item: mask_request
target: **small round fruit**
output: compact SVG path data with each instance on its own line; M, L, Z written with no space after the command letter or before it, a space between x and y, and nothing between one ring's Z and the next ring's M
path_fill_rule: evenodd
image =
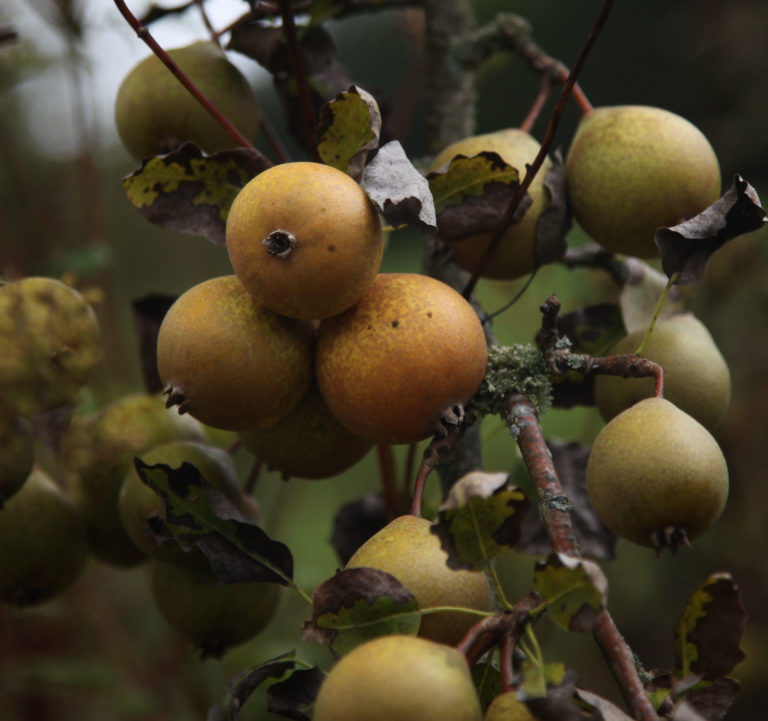
M423 721L427 719L439 719L443 721L482 721L482 711L466 660L462 654L454 648L417 637L398 635L377 637L358 646L340 659L331 669L322 684L315 701L313 721Z
M491 703L486 711L483 721L537 721L536 717L533 715L526 704L518 699L517 695L514 691L510 691L499 694Z
M152 568L152 592L154 601L160 613L170 626L189 641L205 657L220 657L230 648L252 639L270 623L278 607L280 598L280 586L273 583L245 583L221 584L211 568L195 568L155 561Z
M384 571L398 579L415 597L422 610L440 606L450 606L488 612L492 611L494 602L493 591L484 572L452 569L447 564L447 553L443 550L438 536L432 533L430 521L410 514L396 518L362 545L348 561L346 568L369 567ZM440 612L422 616L419 635L449 645L456 645L469 628L480 619L477 615L459 612Z
M233 202L227 219L226 232L227 249L235 274L258 302L285 316L303 319L320 319L338 314L353 305L364 293L376 276L383 258L384 240L380 220L373 205L358 183L349 176L331 166L310 162L293 162L276 165L260 173L244 186Z
M314 383L305 397L293 411L269 429L244 431L239 434L244 446L262 462L271 468L279 470L284 476L311 479L328 478L339 474L359 461L372 448L372 442L360 438L340 423L330 412Z
M156 55L152 54L136 65L123 80L117 94L115 109L115 120L119 136L128 152L137 159L169 152L185 141L192 141L209 152L237 146L236 142L186 89ZM185 47L170 50L169 55L200 90L247 139L254 139L259 125L259 110L256 98L248 81L227 58L224 52L213 43L200 41Z
M70 475L70 493L85 522L90 550L95 557L108 564L120 567L132 566L146 559L146 555L131 541L122 524L118 509L118 497L121 485L136 456L161 443L178 439L204 440L206 434L198 421L165 408L161 397L149 394L131 394L120 398L93 414L86 416L76 416L62 439L60 460Z
M227 430L269 427L295 407L308 389L312 376L314 330L311 323L283 317L255 302L233 274L204 281L183 293L169 309L160 327L157 343L158 372L166 386L169 405L177 405L180 413L188 413L206 425Z
M658 227L675 225L701 212L719 197L721 185L719 163L711 145L699 129L681 116L659 108L627 105L596 108L583 117L576 131L566 159L567 187L574 216L589 235L609 250L643 258L659 256L654 237Z
M511 226L505 233L491 261L483 270L482 277L497 279L514 279L532 272L537 265L536 250L537 226L539 218L550 202L550 196L544 184L546 174L553 165L547 157L527 190L533 202L520 222ZM510 128L495 132L469 137L452 144L435 157L430 166L429 171L438 171L458 154L471 157L483 151L496 152L506 163L519 171L521 179L525 174L526 164L530 164L538 154L541 145L531 135L519 129ZM464 238L452 245L452 261L468 272L474 272L485 252L492 237L490 232Z
M87 546L85 528L76 510L53 480L41 469L35 467L20 490L0 510L0 602L16 606L29 606L38 604L58 596L68 589L80 576L87 562Z
M678 407L692 416L711 431L717 426L729 407L731 395L731 382L729 368L705 325L689 312L673 316L655 326L642 353L644 357L661 365L664 371L664 397ZM616 376L600 375L595 378L595 400L602 417L607 421L639 400L653 395L654 380L650 378L624 378ZM645 334L645 329L627 335L609 350L610 354L634 353Z
M163 543L157 541L147 522L153 517L164 517L165 501L151 488L142 481L135 468L131 467L126 475L119 492L118 503L119 514L124 528L133 543L149 557L183 565L199 565L208 563L203 554L196 549L185 550L174 541ZM172 441L154 447L148 451L137 455L147 465L165 464L176 470L184 463L192 464L209 483L224 494L241 512L245 509L235 467L230 456L226 451L196 441Z
M32 470L34 461L34 441L31 426L25 419L16 417L0 418L0 510L2 510L4 503L16 493L23 485Z
M331 412L346 426L358 435L379 443L412 443L438 433L440 419L458 405L467 402L479 388L485 372L487 361L486 341L482 325L471 305L457 292L442 282L424 275L391 273L379 275L360 301L343 314L320 322L315 365L320 391Z
M620 536L640 545L661 548L692 540L700 535L716 521L725 506L728 493L728 468L718 444L706 428L667 400L660 398L649 398L640 401L618 415L601 430L592 447L587 464L586 481L590 500L597 514L607 527Z
M0 286L0 413L25 416L52 410L73 400L102 358L102 352L99 327L93 310L80 293L56 279L44 277L28 277Z

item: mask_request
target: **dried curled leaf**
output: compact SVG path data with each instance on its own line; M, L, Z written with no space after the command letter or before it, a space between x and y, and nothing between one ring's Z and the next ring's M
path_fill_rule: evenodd
M699 282L703 276L710 256L732 238L760 229L768 220L768 216L762 207L756 191L742 176L736 175L732 185L720 199L694 217L675 226L657 230L655 240L661 254L663 270L670 278L677 273L675 283L681 285L691 285Z

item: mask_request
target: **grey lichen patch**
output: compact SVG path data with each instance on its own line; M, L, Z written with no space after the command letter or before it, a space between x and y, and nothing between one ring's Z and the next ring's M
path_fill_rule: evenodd
M482 385L473 400L473 407L478 416L493 414L505 417L505 400L509 394L518 393L528 397L538 413L542 414L552 404L552 385L548 366L542 354L533 344L516 344L511 346L491 346L488 351L488 365Z

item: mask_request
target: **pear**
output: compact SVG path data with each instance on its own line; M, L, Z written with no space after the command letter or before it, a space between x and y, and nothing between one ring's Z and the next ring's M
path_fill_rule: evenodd
M372 447L372 442L360 438L344 426L332 415L314 383L304 398L296 408L270 428L240 432L239 436L244 446L269 467L279 470L286 477L295 477L309 479L320 479L335 476L358 462Z
M696 420L664 398L649 398L637 402L605 425L594 441L587 463L586 481L589 498L599 518L616 534L637 544L659 549L696 539L715 522L724 508L728 493L728 469L722 451L708 430Z
M531 712L526 704L522 701L518 699L517 695L514 691L510 691L499 694L491 703L487 709L484 716L483 721L536 721L536 717Z
M36 605L59 596L79 578L85 567L87 559L87 546L85 528L74 506L46 472L35 467L21 488L0 510L0 602L17 606Z
M494 604L493 592L484 572L451 569L446 562L448 557L441 545L438 536L432 533L428 519L406 514L396 518L367 541L352 555L346 567L372 567L391 574L413 594L422 610L440 606L461 607L478 611L491 612ZM422 615L419 635L442 643L455 645L469 628L480 619L477 615L456 611Z
M73 400L102 358L102 351L99 326L92 308L78 291L53 278L32 276L0 286L0 414L28 416L57 408Z
M552 166L551 160L547 157L527 190L533 202L520 222L511 226L506 232L495 252L493 259L482 272L483 277L495 279L514 279L532 272L537 265L536 250L537 224L542 212L550 204L550 196L544 184L546 174ZM509 165L517 169L522 180L526 171L526 164L530 164L539 153L540 143L525 131L515 128L508 128L499 131L473 136L457 141L440 152L429 165L429 172L438 171L459 154L470 158L485 150L495 152ZM452 259L460 268L473 273L483 256L492 237L490 232L464 238L452 245Z
M233 139L187 90L158 57L152 54L137 64L123 80L117 94L114 113L118 133L126 149L136 160L172 151L184 141L193 141L209 153L238 145ZM235 127L247 139L253 139L259 127L259 106L248 81L220 48L211 42L199 41L187 46L170 50L169 55L198 88Z
M208 564L204 556L197 548L186 551L174 541L164 543L156 541L148 524L149 518L164 516L165 503L161 497L141 480L133 465L126 475L119 492L118 508L123 527L134 544L148 556L184 565L193 564ZM194 441L172 441L154 447L145 453L137 454L143 462L149 465L163 464L175 469L186 463L193 465L210 484L225 495L241 513L247 513L234 464L227 451Z
M133 543L123 527L118 508L118 497L124 478L132 466L134 457L166 441L186 439L204 441L205 433L200 423L190 416L181 416L173 410L165 408L162 398L158 395L140 393L123 396L95 413L87 416L76 416L62 439L60 459L70 478L70 492L85 522L91 553L100 560L111 565L122 567L132 566L146 559L146 555Z
M0 510L5 502L19 490L32 470L34 461L34 443L31 425L23 418L14 417L0 418Z
M428 718L443 721L482 721L482 711L466 660L462 654L454 648L418 637L397 635L377 637L356 647L340 659L331 669L322 684L315 701L313 721L423 721Z
M222 584L210 568L181 566L154 560L152 568L152 593L157 609L168 624L191 643L205 657L220 657L230 648L252 639L270 623L278 607L280 598L280 586L272 583L244 583Z
M709 142L697 127L679 115L660 108L636 105L597 107L581 118L566 158L567 188L574 216L587 233L608 250L643 258L658 257L658 250L653 240L658 227L675 225L701 212L720 196L721 180L718 160Z
M664 371L664 397L697 420L711 431L716 428L729 407L731 395L731 381L729 369L707 328L691 313L676 314L657 324L651 332L642 354L646 358L660 364ZM595 402L603 418L609 420L637 401L653 395L654 380L650 378L623 378L616 376L600 375L595 378ZM634 353L645 334L644 329L626 335L611 348L610 354Z

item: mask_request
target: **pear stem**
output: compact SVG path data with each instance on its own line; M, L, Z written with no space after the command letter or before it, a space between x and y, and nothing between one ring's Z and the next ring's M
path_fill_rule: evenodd
M639 346L635 351L635 355L642 356L644 352L651 334L658 320L662 308L666 300L671 289L676 282L679 276L679 272L675 272L669 277L668 281L659 298L656 305L649 325L645 333Z
M392 446L388 444L380 444L376 444L376 450L383 495L388 515L392 518L398 515L399 503Z
M114 0L117 7L123 17L134 30L139 38L147 44L155 55L161 60L187 90L205 109L233 139L238 145L247 149L256 150L253 146L198 88L153 37L146 26L142 24L128 8L124 0Z

